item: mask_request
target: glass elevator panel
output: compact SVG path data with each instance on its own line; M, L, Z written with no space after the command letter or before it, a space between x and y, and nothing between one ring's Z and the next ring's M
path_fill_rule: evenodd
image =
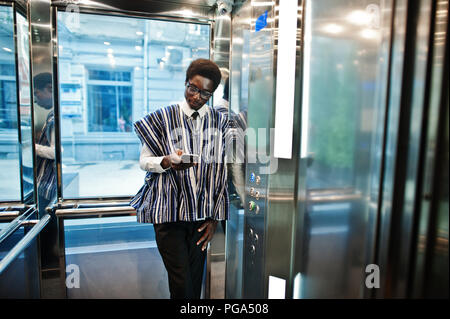
M0 201L19 201L21 198L20 171L20 161L18 123L17 99L16 80L15 53L14 32L14 18L12 6L0 6Z
M79 13L79 25L74 24L71 13L58 11L57 16L59 101L61 128L62 174L62 193L64 200L107 198L135 195L144 182L145 172L138 166L141 143L134 132L133 123L157 109L180 102L184 99L184 87L186 70L190 62L198 58L209 58L210 38L210 24L203 24L86 13ZM60 244L60 263L64 265L68 274L79 272L79 289L75 283L63 286L67 298L169 298L167 274L156 245L153 225L137 223L132 208L127 216L108 217L95 211L96 206L100 207L102 202L93 203L94 210L85 217L64 215L64 209L56 211L60 235L64 242ZM125 198L121 206L128 204Z
M31 69L30 62L29 31L28 33L29 25L26 16L16 11L17 55L18 87L20 126L21 159L22 167L22 193L23 202L28 204L34 202L34 189L33 166L32 133L32 118L31 114L32 110L31 103L32 99L31 94Z
M250 24L247 17L250 13L250 6L246 4L233 18L232 51L230 85L231 89L230 93L230 112L235 118L235 126L237 137L233 161L228 166L229 181L230 207L230 217L227 222L226 233L226 266L225 297L234 299L242 298L243 256L244 216L246 199L245 188L245 168L244 147L244 133L246 129L246 118L248 107L248 86L250 66L249 64L250 58Z
M65 259L66 273L80 274L76 281L66 283L67 299L90 298L169 298L167 275L157 248L152 224L137 224L135 215L126 217L114 217L71 219L64 219Z
M91 14L79 14L79 22L75 23L71 12L58 11L58 34L59 102L61 118L62 166L63 179L62 184L63 198L67 199L124 196L134 195L142 185L145 175L138 165L140 142L134 133L133 123L149 113L166 106L183 101L185 73L190 62L197 58L209 58L210 25Z

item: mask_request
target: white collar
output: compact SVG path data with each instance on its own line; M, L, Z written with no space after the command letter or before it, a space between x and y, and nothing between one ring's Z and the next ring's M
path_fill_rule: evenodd
M226 100L222 98L217 105L213 106L217 108L218 107L223 107L228 109L229 107L229 101Z
M195 111L195 110L190 107L185 98L179 105L180 105L182 111L190 118ZM200 118L201 118L206 114L208 105L204 104L201 108L196 111L199 113Z

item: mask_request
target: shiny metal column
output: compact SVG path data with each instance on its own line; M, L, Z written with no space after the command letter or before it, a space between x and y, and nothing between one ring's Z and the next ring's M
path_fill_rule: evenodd
M52 61L53 55L52 31L52 26L50 12L50 1L39 1L30 1L30 19L31 41L31 65L33 78L37 75L43 73L50 73L53 77L53 65ZM35 125L35 143L38 144L41 136L43 127L48 114L55 109L55 106L48 110L37 104L35 97L33 100ZM42 198L38 198L38 207L41 216L45 213L45 209L49 203ZM39 194L39 188L47 187L46 185L37 185L38 191ZM33 83L33 90L37 84ZM52 90L54 90L54 83L52 83ZM56 187L56 185L50 185L49 187Z
M31 36L31 66L33 78L33 89L35 89L37 84L35 78L38 74L46 73L50 74L52 79L51 88L53 93L56 89L55 83L53 83L53 49L52 34L51 1L47 0L31 0L29 3L29 9L30 15L29 19ZM42 282L42 297L45 298L48 291L47 286L50 278L57 278L59 274L58 241L58 227L56 219L52 213L48 224L41 234L40 239ZM52 97L51 108L47 109L37 103L35 96L33 99L34 115L35 145L38 144L43 133L51 136L50 129L46 133L44 129L46 122L54 126L58 113ZM48 174L53 177L53 182L49 183L41 182L37 184L37 204L40 218L46 214L46 208L52 205L56 201L56 196L47 196L43 195L47 189L56 190L56 159L49 162L48 170L53 172ZM35 147L36 159L36 164L40 159ZM55 129L55 139L58 139L57 129ZM43 172L36 171L35 178ZM54 114L53 118L48 116L53 110ZM54 150L56 155L59 153Z
M427 242L422 247L435 239L431 229L435 227L423 222L435 217L437 213L428 209L427 191L423 194L424 183L428 188L431 175L425 178L423 172L428 170L423 161L425 157L434 162L439 156L431 151L423 141L427 127L438 128L432 122L437 123L438 114L430 112L430 96L440 96L443 80L433 79L433 71L439 72L440 67L432 69L433 49L444 49L433 45L433 35L436 3L426 0L418 2L397 2L395 14L397 22L395 32L393 52L393 67L400 70L392 84L386 145L385 173L381 211L378 256L377 263L382 271L380 288L375 295L380 298L401 298L410 297L415 293L419 293L422 279L413 277L418 274L422 274L423 256L420 249L415 251L416 240ZM430 251L426 249L425 264L430 262ZM443 133L435 131L436 137ZM428 233L422 232L429 227ZM439 108L435 103L435 111ZM413 292L414 285L417 290Z
M448 229L449 223L448 202L448 191L449 135L449 93L448 89L449 57L449 0L434 2L431 8L431 17L428 58L428 73L427 88L429 93L425 95L424 106L424 120L423 124L421 157L419 162L421 178L418 182L417 197L415 209L417 212L415 218L415 240L412 255L413 270L411 276L412 283L409 287L409 296L416 298L448 298L449 294L448 277Z
M251 1L245 3L233 17L232 30L231 109L245 118L246 128L245 187L239 197L244 207L244 217L241 210L232 211L229 224L234 228L227 235L227 297L265 298L271 295L270 278L275 277L286 283L281 295L290 298L292 294L292 274L293 266L296 206L297 165L299 165L300 131L294 130L293 155L291 159L282 159L274 158L273 132L275 111L276 66L277 62L278 2ZM296 64L291 66L296 70L296 87L300 87L301 77L301 28L297 32L297 54ZM301 90L295 90L295 103L294 126L299 125ZM301 2L299 2L298 18L301 19ZM238 293L241 286L243 293ZM238 273L232 274L231 269Z
M296 273L294 268L296 261L295 257L302 254L296 251L296 238L301 236L303 205L296 200L298 189L304 190L299 173L303 171L307 162L307 158L302 158L300 153L301 131L302 89L301 91L302 77L302 57L303 47L302 42L303 20L303 1L297 1L297 10L295 63L289 66L295 70L294 117L293 121L292 156L288 159L271 157L271 168L268 177L265 245L266 255L265 278L267 287L266 298L274 295L287 298L293 298L293 286ZM278 6L280 1L276 1L274 16L274 54L273 58L274 72L274 85L283 78L284 74L280 73L277 69L279 59L286 59L286 56L280 56L278 48L279 38L279 15ZM284 291L277 291L277 287L272 287L271 280L272 276L285 281ZM270 154L273 154L274 143L271 136ZM275 126L275 120L273 115L270 126L271 128Z

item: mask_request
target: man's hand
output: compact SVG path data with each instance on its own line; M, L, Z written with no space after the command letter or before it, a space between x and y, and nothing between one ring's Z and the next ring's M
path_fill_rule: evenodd
M182 163L181 160L181 156L183 153L183 151L178 149L176 152L171 154L164 157L161 163L161 166L165 169L169 167L170 167L176 170L185 170L197 164L195 163Z
M201 248L203 252L206 249L208 244L212 239L214 235L217 225L218 221L212 220L206 220L201 226L198 230L198 232L200 232L205 231L201 238L200 239L197 243L197 246L201 244L203 242L202 248Z

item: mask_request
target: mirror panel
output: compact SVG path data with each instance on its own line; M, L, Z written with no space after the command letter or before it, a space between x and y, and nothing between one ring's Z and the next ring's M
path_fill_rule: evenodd
M17 58L18 90L20 124L21 150L22 172L22 194L23 202L29 204L35 202L34 197L33 161L32 132L32 118L31 95L31 81L30 58L29 35L29 25L25 15L16 10L15 16L16 20Z
M20 201L21 197L20 172L20 156L19 145L18 122L16 83L15 53L14 36L14 22L13 7L1 5L0 8L0 201Z

